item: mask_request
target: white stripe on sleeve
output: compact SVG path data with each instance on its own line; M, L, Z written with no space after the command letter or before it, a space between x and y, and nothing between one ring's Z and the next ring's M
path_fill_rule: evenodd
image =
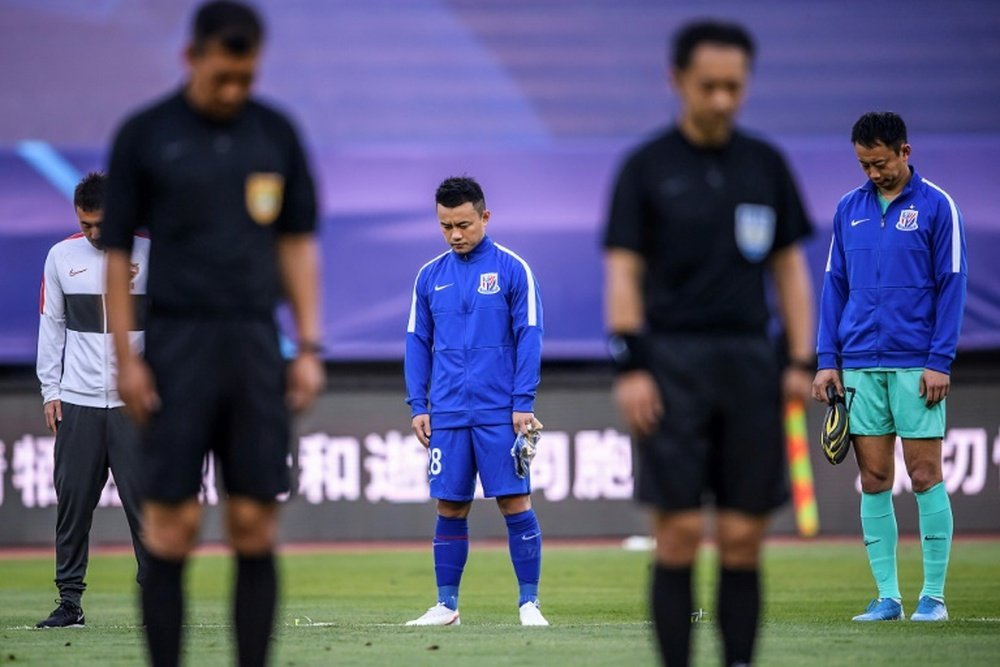
M950 209L952 219L951 248L952 272L957 273L961 271L961 232L959 222L959 217L957 207L953 199L948 193L938 186L924 177L922 181L942 194L948 202Z
M497 248L503 252L507 253L519 262L525 271L528 290L527 298L528 302L527 322L528 326L537 326L537 298L533 274L527 262L518 255L509 249L497 243L493 243Z
M416 322L417 285L421 274L426 268L452 251L449 250L435 257L420 267L415 278L412 293L410 310L407 328L407 333L414 333Z

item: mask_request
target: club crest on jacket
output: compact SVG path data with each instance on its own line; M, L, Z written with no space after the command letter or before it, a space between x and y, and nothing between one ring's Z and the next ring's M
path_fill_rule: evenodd
M912 208L901 211L899 219L896 224L896 228L901 231L916 231L918 227L917 223L918 211Z
M484 295L494 294L500 291L500 288L498 282L498 272L482 273L480 279L479 286L477 290L480 294L486 294Z

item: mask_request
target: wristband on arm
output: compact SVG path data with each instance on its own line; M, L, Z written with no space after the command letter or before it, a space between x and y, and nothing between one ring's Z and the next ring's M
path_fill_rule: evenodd
M319 356L325 351L321 343L310 340L302 340L297 345L297 351L299 355L307 354Z
M789 368L798 370L813 374L817 373L817 362L815 358L804 359L800 358L790 358L786 366Z
M642 334L632 333L614 333L609 337L608 346L615 368L615 373L618 375L636 370L649 370L649 358L646 338Z

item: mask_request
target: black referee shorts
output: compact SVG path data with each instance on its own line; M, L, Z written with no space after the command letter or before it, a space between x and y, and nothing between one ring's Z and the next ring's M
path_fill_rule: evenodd
M143 445L144 498L165 503L176 503L193 497L200 491L204 456L209 451L216 453L227 493L268 501L289 490L288 458L291 420L285 403L286 365L280 353L278 333L273 321L201 320L162 316L149 319L146 338L146 354L161 401L161 408L152 417Z
M637 500L668 511L699 508L710 497L719 509L731 509L753 514L764 514L784 504L789 498L781 408L779 369L772 343L764 337L740 335L671 335L650 337L651 365L663 399L664 411L657 433L637 444L639 466L636 491Z

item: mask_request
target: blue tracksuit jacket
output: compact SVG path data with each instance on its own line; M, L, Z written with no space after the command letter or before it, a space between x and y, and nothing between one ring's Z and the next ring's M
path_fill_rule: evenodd
M833 222L833 236L822 290L817 348L819 368L923 367L949 374L959 338L966 294L967 272L963 219L953 199L943 190L914 171L907 186L882 215L875 185L870 181L845 195L839 202Z
M511 423L512 411L531 412L539 379L542 338L542 306L537 282L528 264L516 254L486 237L469 254L459 255L450 250L427 263L418 272L414 286L408 323L404 366L407 393L412 415L430 413L432 429Z

